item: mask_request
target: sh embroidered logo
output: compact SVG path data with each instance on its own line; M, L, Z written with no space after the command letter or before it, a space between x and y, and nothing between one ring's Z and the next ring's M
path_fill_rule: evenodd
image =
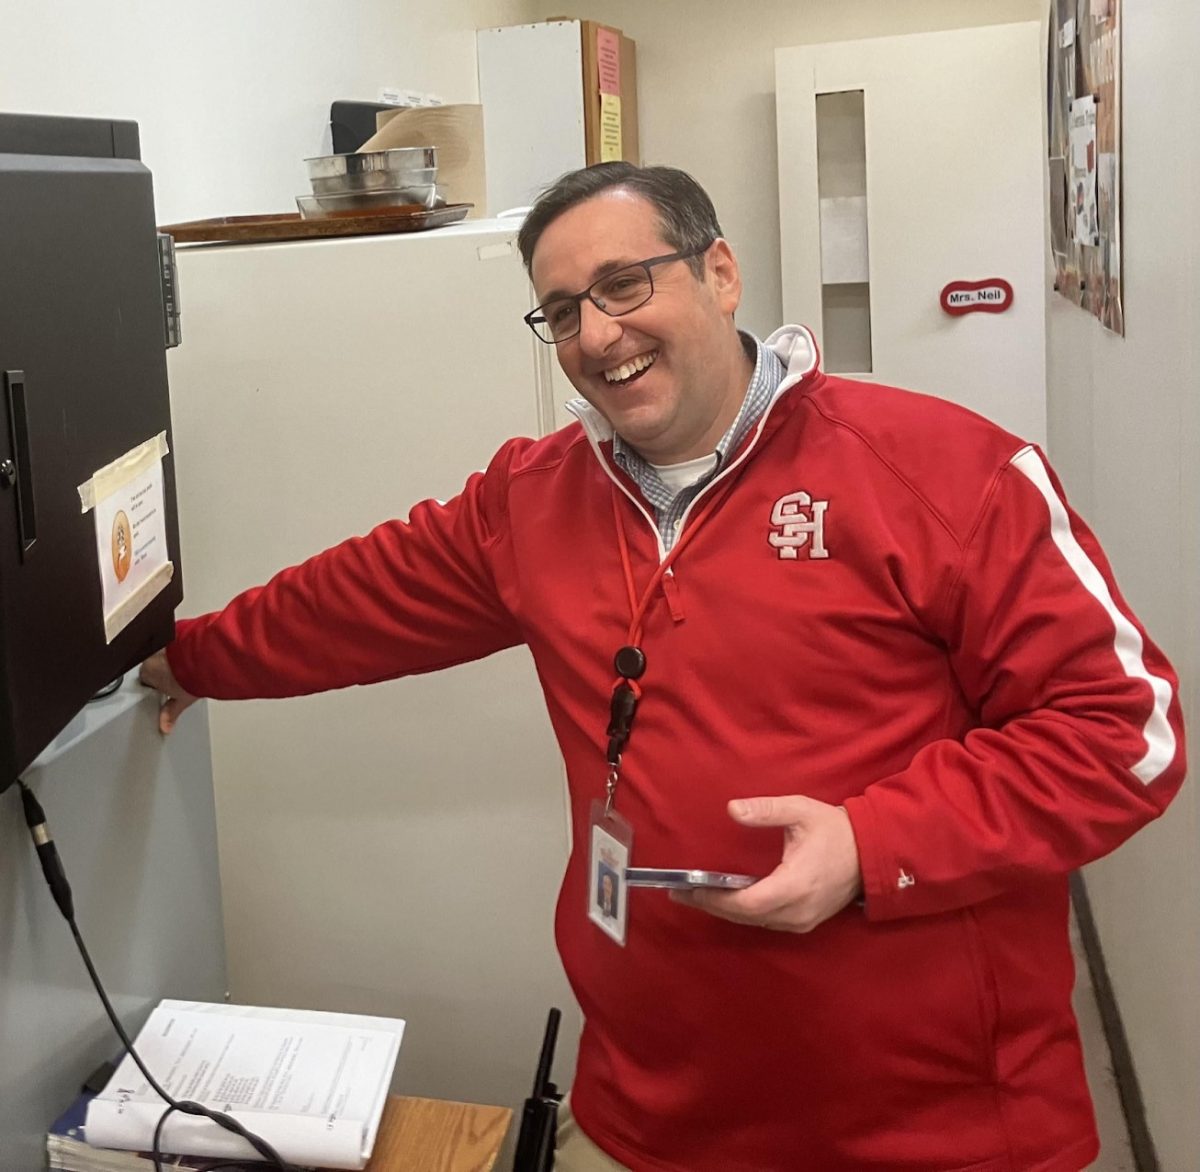
M828 559L829 553L824 542L824 520L829 504L827 500L813 501L808 492L798 491L782 496L773 507L771 517L772 530L768 535L768 542L779 550L780 559L798 559L801 548L808 547L808 557L812 559Z

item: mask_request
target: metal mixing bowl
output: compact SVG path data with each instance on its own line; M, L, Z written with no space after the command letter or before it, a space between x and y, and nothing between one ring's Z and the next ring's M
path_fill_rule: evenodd
M317 157L305 160L314 195L335 194L424 186L435 182L437 166L437 147L413 147Z

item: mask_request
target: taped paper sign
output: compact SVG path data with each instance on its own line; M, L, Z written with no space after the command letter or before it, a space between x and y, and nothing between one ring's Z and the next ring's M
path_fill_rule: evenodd
M605 93L601 95L600 138L600 162L621 161L623 157L623 148L621 118L621 100L619 96Z
M620 37L614 30L600 27L597 31L597 59L599 78L599 89L602 94L620 95Z
M92 478L78 488L83 512L94 511L96 539L106 640L109 644L166 586L173 578L173 565L168 559L163 482L163 456L168 452L165 431L96 472Z

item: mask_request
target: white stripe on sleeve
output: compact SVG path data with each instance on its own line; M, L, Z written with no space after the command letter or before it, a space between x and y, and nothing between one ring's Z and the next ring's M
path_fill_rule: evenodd
M1050 513L1052 539L1084 587L1104 608L1115 628L1114 651L1127 676L1144 680L1151 689L1154 701L1152 709L1142 731L1147 748L1145 755L1132 767L1132 771L1145 785L1153 782L1173 760L1176 752L1176 741L1167 716L1173 690L1167 681L1148 672L1143 659L1143 641L1137 629L1116 606L1103 576L1072 534L1066 508L1054 489L1044 464L1034 448L1026 447L1016 454L1010 462L1039 490Z

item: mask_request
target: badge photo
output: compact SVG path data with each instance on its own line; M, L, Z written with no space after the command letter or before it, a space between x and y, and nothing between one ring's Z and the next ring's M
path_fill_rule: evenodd
M602 803L596 803L592 811L587 890L588 918L616 943L623 946L626 940L628 886L624 878L631 854L632 830L615 811L605 814Z

